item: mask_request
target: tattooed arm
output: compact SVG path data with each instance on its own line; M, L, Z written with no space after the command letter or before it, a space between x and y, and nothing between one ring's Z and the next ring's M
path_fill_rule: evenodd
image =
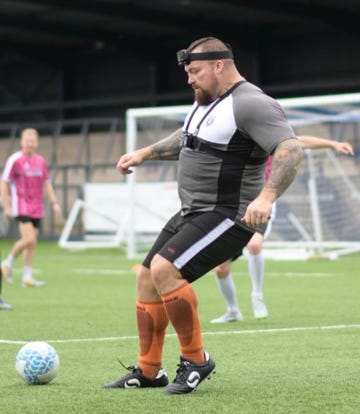
M293 181L299 169L302 158L302 151L300 142L296 139L287 139L279 144L274 152L270 175L263 189L255 200L251 203L250 203L242 220L245 223L250 226L265 224L270 216L272 203L283 194Z
M273 202L287 189L294 179L299 169L302 158L302 152L301 145L297 139L289 139L280 143L274 152L270 175L266 183L263 191L268 193Z
M148 160L177 160L179 156L182 131L181 127L173 133L154 144L123 155L119 160L117 164L117 168L121 174L125 175L132 173L131 167L137 166Z
M152 150L151 158L149 159L156 160L176 160L179 158L181 135L182 137L182 129L180 128L165 138L154 144L150 147Z

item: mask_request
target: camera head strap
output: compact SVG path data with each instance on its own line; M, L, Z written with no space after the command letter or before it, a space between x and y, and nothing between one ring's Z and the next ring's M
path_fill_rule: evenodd
M223 51L214 51L194 53L187 49L182 49L177 52L177 60L179 66L189 65L191 61L200 60L207 60L228 59L233 59L233 54L231 49Z

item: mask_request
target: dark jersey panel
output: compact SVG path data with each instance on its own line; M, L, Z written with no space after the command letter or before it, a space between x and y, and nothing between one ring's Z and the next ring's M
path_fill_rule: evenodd
M240 222L248 205L260 192L264 184L265 167L268 155L284 140L296 136L287 121L281 108L276 101L265 94L257 87L247 82L241 82L228 94L207 106L198 106L195 102L184 123L184 136L192 136L205 144L194 148L183 147L181 151L178 174L179 194L182 206L182 214L188 214L192 212L219 210Z

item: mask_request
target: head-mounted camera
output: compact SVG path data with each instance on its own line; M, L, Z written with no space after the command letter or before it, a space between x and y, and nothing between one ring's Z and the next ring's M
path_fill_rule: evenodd
M177 57L178 65L181 66L187 65L191 62L197 60L207 60L228 59L233 59L233 54L231 50L219 51L202 52L196 53L191 52L189 49L182 49L177 52Z

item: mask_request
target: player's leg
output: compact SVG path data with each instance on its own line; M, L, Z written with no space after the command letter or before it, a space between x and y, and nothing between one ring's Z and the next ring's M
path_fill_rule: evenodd
M31 222L31 218L26 216L19 216L15 218L18 222L18 229L20 234L20 238L16 241L6 259L2 263L1 267L5 280L9 283L13 283L12 270L13 264L16 258L29 246L33 243L33 236L32 232L33 226Z
M150 315L151 311L144 304L158 305L158 311L151 314L164 315L158 300L160 296L167 317L171 322L177 334L181 350L181 356L176 378L166 391L167 394L186 393L193 391L201 381L210 375L215 368L215 364L203 348L201 332L197 308L197 299L194 291L190 283L209 271L227 258L229 253L238 254L239 243L241 249L250 240L250 234L237 226L233 222L214 213L208 213L195 216L200 219L193 223L191 218L184 219L179 214L172 219L161 233L150 252L144 261L139 273L138 282L138 306L142 307L138 322L140 347L139 366L139 371L134 371L116 382L104 386L126 388L132 385L146 387L164 385L163 376L152 378L142 375L152 364L159 366L156 348L162 348L163 341L153 342L150 338L154 338L154 317ZM165 333L167 318L164 324L160 324L161 332ZM146 269L150 269L151 281L148 275ZM221 236L227 232L227 237Z
M264 258L264 254L262 250L263 240L263 236L259 233L255 233L247 246L248 251L249 255L248 260L248 268L252 284L252 290L251 294L254 317L259 318L266 318L268 315L268 311L264 301L263 290L264 266L265 259Z
M39 233L40 219L32 219L31 226L27 226L24 232L27 232L26 237L30 240L28 245L23 251L23 258L24 262L23 271L23 279L22 281L23 287L41 287L47 284L43 281L36 280L33 276L33 264L35 252L36 247Z
M138 298L136 302L136 311L139 345L139 357L137 366L133 366L128 368L130 372L122 378L108 383L103 386L106 388L118 388L163 387L169 384L168 377L165 371L162 367L162 354L166 328L168 324L168 318L161 298L158 294L151 279L150 269L141 266L137 275L137 284Z
M12 269L15 258L13 254L13 249L12 249L6 258L2 261L1 262L1 271L4 279L7 283L12 284L13 284L13 282Z
M219 317L211 320L211 323L224 323L242 320L243 318L238 303L237 299L236 288L233 278L231 270L232 266L232 260L227 260L215 268L216 280L219 289L225 301L227 309L226 313Z
M176 377L166 390L165 394L181 394L191 392L206 378L215 370L215 363L204 349L197 307L197 298L191 283L214 268L218 264L223 262L229 257L238 256L251 237L250 233L237 226L230 220L212 212L195 215L166 243L154 257L151 263L151 272L156 288L163 300L169 319L177 334L181 352L179 368Z
M276 202L274 202L272 206L271 216L270 217L265 232L263 236L256 232L248 244L249 258L248 264L249 268L249 271L252 283L252 303L254 315L257 318L266 318L269 314L264 300L263 289L264 270L265 264L265 258L262 249L264 240L266 240L270 233L272 228L272 225L276 215Z
M150 269L141 265L137 277L137 290L138 294L136 306L137 324L140 348L138 364L142 371L144 376L155 379L161 369L162 361L162 354L166 329L169 321L161 296L158 293L152 279Z
M137 322L139 342L139 356L137 366L129 368L130 373L119 379L104 385L105 388L161 387L168 385L168 378L165 372L162 368L162 353L166 328L169 322L169 318L163 298L158 290L160 285L162 289L167 289L174 290L183 285L185 281L177 269L170 263L164 259L159 258L158 263L162 261L165 262L166 266L153 264L153 259L156 254L167 241L172 238L176 231L173 229L173 225L168 223L169 230L164 229L160 234L139 270L137 276L137 301L136 306ZM169 273L169 278L172 282L162 283L158 280L159 286L156 287L152 275L154 271L163 274L163 272ZM160 275L158 279L163 278ZM173 277L175 273L177 277Z
M137 274L137 291L136 314L139 344L139 355L137 365L128 367L129 373L122 377L114 381L104 384L104 388L126 388L163 387L169 384L168 378L166 373L162 367L162 354L166 329L169 320L161 297L158 293L151 278L150 265L146 260L146 266L140 265ZM172 235L164 231L161 232L152 249L156 252Z

